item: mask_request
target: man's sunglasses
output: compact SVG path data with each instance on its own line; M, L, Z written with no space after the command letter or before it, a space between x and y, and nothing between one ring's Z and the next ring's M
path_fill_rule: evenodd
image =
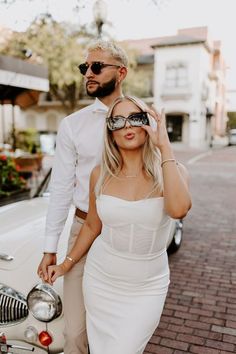
M128 121L131 126L134 127L140 127L143 125L149 125L149 121L148 117L147 112L138 112L132 114L127 117L119 116L109 117L106 119L107 123L108 129L112 131L118 130L124 128L126 124L126 121Z
M107 64L97 61L99 62L93 62L93 63L89 65L88 63L83 63L79 65L78 66L79 69L81 74L84 75L85 75L89 67L90 67L91 70L93 74L98 75L100 74L103 68L108 67L115 67L119 68L122 66L120 65L111 64Z

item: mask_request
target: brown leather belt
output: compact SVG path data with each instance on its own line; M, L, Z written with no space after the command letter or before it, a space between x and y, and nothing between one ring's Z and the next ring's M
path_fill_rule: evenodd
M77 208L76 207L75 214L76 216L83 219L84 221L86 219L87 215L87 213Z

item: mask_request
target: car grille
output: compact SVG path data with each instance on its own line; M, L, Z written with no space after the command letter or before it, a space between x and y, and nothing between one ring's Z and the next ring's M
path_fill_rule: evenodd
M8 287L2 284L0 284L0 326L3 325L12 324L23 321L28 315L28 309L27 305L26 300L22 294L10 287Z

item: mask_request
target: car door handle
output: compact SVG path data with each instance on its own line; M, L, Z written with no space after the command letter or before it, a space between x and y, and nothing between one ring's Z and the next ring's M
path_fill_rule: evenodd
M14 259L14 257L3 253L0 253L0 260L9 261L15 260Z

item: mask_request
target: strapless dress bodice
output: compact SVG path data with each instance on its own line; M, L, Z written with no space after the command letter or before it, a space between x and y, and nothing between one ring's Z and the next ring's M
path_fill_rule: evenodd
M103 225L100 237L113 248L118 251L136 254L153 254L165 249L168 241L171 224L171 218L164 212L164 198L162 197L148 198L135 201L130 201L117 197L104 194L100 194L96 199L98 213Z

